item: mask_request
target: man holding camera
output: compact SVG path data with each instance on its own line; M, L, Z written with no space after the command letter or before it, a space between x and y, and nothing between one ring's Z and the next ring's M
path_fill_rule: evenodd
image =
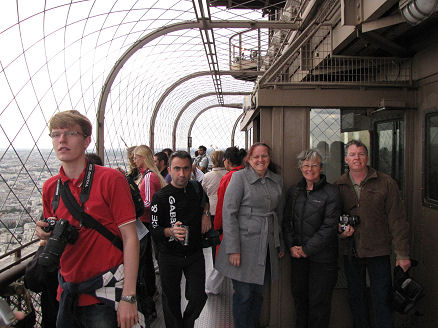
M350 216L359 216L360 222L357 226L347 225L345 229L340 230L341 246L344 251L344 267L347 280L350 306L353 315L355 328L370 327L368 316L368 307L366 297L366 272L368 272L371 290L371 295L375 310L376 328L393 328L393 314L390 303L392 292L391 269L390 257L393 247L396 257L396 265L407 271L411 265L409 254L409 227L405 215L397 184L391 177L368 166L368 149L361 141L353 140L346 144L346 155L345 160L349 167L349 172L345 173L337 182L342 200L344 213Z
M163 299L163 309L166 327L171 328L175 327L182 328L193 327L203 308L207 299L205 291L205 266L202 248L202 234L208 231L211 226L208 198L203 191L202 186L196 181L189 181L192 169L192 159L186 151L178 151L171 154L168 169L172 179L170 184L164 187L153 196L151 207L152 235L159 249L158 256ZM185 295L188 303L183 315L181 313L181 289L180 285L183 271L186 279L186 286Z
M87 117L74 110L59 112L50 119L49 128L54 151L61 164L60 173L45 182L43 186L43 206L45 219L55 219L57 223L52 231L47 232L42 229L50 225L44 221L37 222L36 232L39 238L48 242L45 250L49 261L56 262L59 258L50 258L58 251L60 258L58 298L60 302L57 327L111 328L115 327L130 328L137 325L138 319L136 296L136 284L138 267L139 245L135 223L135 210L128 185L123 174L113 169L87 163L85 152L91 141L92 126ZM82 220L86 215L90 216L99 224L103 225L113 238L112 241ZM67 204L75 203L82 213L74 216ZM63 224L78 232L77 241L70 240L71 230L62 228ZM66 248L59 251L61 245ZM53 249L48 250L50 244Z

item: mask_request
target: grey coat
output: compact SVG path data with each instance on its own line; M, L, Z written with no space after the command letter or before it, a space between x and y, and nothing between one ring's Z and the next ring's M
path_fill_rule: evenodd
M268 170L264 178L260 178L250 166L240 171L234 173L225 193L223 208L223 239L216 258L216 269L226 276L238 281L263 285L265 273L268 245L270 258L271 280L279 279L279 264L278 251L285 248L280 246L281 238L281 224L283 205L283 186L280 176ZM233 253L241 253L240 267L232 266L228 256Z

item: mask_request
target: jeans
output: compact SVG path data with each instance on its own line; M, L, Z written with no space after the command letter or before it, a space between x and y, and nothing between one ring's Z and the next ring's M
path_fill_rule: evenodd
M163 310L165 322L167 328L190 328L194 327L194 322L199 316L206 302L207 298L205 291L205 268L204 257L201 250L189 256L182 256L167 254L160 252L159 257L160 276L162 286ZM181 280L183 271L186 279L185 298L189 301L183 315L181 313Z
M264 285L261 285L237 281L233 279L232 281L234 290L233 297L233 310L234 328L257 328L263 302Z
M393 314L390 304L392 289L391 267L389 256L384 256L365 258L348 257L344 256L344 265L348 286L349 301L351 310L353 315L355 328L366 328L370 327L368 315L369 312L366 295L366 270L368 272L370 283L371 298L374 305L376 324L377 328L393 328Z
M331 305L333 290L337 280L337 262L331 263L317 263L304 258L296 259L292 257L292 293L294 298L296 321L296 328L324 328L329 326L330 319Z
M78 307L76 311L77 317L83 328L112 328L117 327L117 314L115 310L112 306L106 304L100 303L87 306Z

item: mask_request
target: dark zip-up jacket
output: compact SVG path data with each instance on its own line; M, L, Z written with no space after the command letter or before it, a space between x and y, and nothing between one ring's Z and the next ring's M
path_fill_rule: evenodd
M345 214L358 215L360 218L360 224L356 227L353 235L354 239L356 252L359 257L372 257L390 255L392 250L391 243L398 259L409 259L409 226L405 214L404 208L396 181L389 176L368 166L368 173L360 187L360 198L358 201L349 173L347 173L341 176L336 182L339 188L341 197L343 202L343 210ZM348 240L341 240L341 247L343 248L344 254L348 255L350 244Z
M321 175L320 181L314 185L312 191L306 191L306 181L304 178L296 186L292 186L288 191L283 220L283 236L288 250L294 246L302 246L304 252L310 260L315 262L326 263L337 261L338 248L337 233L338 222L341 211L341 203L338 189L333 185L327 183L325 175ZM296 198L294 206L294 212L292 215L293 198Z

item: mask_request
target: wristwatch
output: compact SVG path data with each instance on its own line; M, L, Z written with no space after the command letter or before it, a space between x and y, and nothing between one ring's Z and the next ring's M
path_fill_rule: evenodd
M122 295L121 297L121 301L124 301L132 304L136 302L137 300L135 295Z
M203 214L209 217L211 216L211 213L208 211L204 211Z

